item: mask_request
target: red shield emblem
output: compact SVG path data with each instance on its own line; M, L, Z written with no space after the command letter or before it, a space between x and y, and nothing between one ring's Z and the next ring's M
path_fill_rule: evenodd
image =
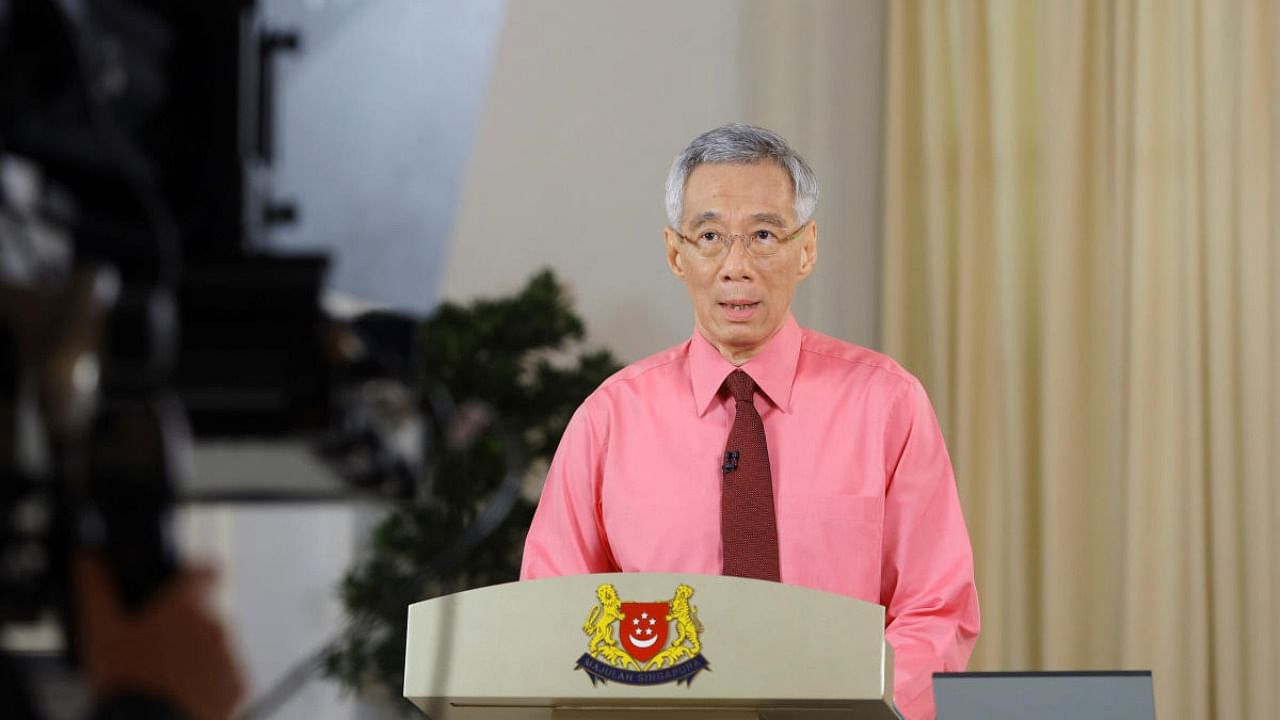
M623 615L619 625L619 634L622 645L628 654L638 662L643 663L653 658L665 647L667 642L669 622L667 618L670 603L662 602L639 603L633 602L622 602L621 607Z

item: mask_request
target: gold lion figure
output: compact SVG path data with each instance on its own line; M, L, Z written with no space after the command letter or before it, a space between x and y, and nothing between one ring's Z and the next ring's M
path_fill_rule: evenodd
M646 666L646 670L675 665L682 657L692 657L698 655L701 649L699 634L704 629L697 617L697 609L688 602L694 592L692 588L685 584L679 584L676 589L674 597L670 602L670 613L666 617L666 621L676 621L677 636L668 648L657 655Z
M583 632L591 637L589 645L589 654L600 658L611 666L639 669L638 664L625 650L618 646L613 637L613 623L622 619L621 602L615 588L606 582L598 587L596 593L600 604L592 608L582 628Z

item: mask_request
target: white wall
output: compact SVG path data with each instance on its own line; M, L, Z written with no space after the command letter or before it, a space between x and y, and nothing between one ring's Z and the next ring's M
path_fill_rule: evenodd
M741 6L731 0L630 2L587 0L510 3L471 157L442 286L443 298L464 299L516 290L538 267L551 266L571 287L593 343L606 345L624 359L636 359L687 337L693 325L683 287L669 273L662 258L662 185L673 156L699 131L743 116L742 78L737 66Z
M709 1L546 0L510 3L474 143L442 283L442 297L457 300L512 292L537 268L550 265L568 283L587 322L589 342L609 347L622 359L632 361L685 339L694 326L685 290L664 265L662 187L672 158L695 134L735 119L769 125L788 136L813 165L821 180L819 269L798 292L795 309L801 322L849 340L875 345L877 316L881 103L882 3L817 0L784 3Z

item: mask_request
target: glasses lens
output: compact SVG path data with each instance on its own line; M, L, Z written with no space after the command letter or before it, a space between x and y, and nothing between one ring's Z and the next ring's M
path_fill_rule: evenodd
M777 253L781 246L781 242L777 236L768 232L754 235L743 239L746 244L746 249L753 255L759 257L766 257L771 256Z
M712 233L702 233L695 236L692 242L694 249L703 257L714 257L721 253L724 247L719 235Z

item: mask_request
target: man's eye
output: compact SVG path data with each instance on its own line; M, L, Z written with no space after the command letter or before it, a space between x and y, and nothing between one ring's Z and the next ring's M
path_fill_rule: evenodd
M772 231L763 229L762 230L758 230L753 233L753 238L755 242L768 244L777 242L778 238Z
M699 234L697 239L700 244L710 244L719 242L719 234L713 231L706 231Z

